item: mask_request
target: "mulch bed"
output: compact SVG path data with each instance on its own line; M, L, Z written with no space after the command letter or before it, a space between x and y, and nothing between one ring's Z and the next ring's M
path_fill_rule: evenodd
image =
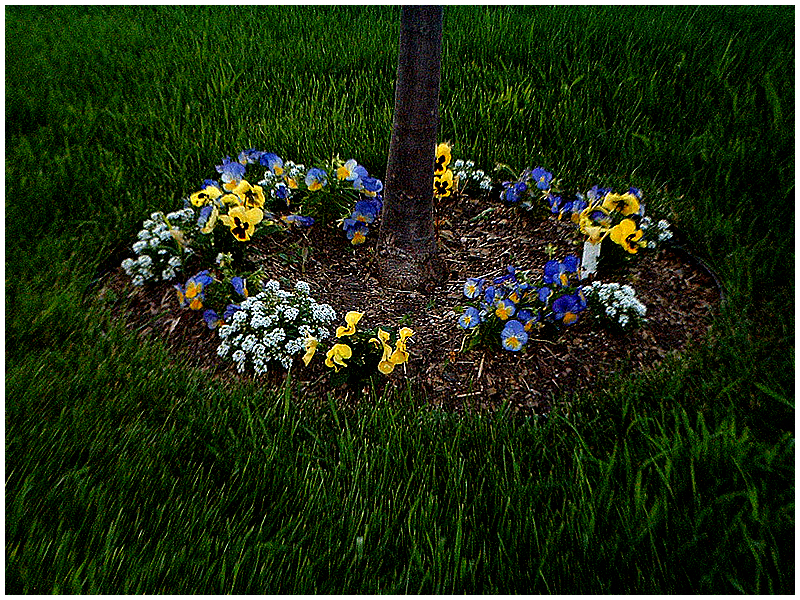
M285 290L299 278L309 283L313 297L333 306L343 325L343 315L351 309L365 312L360 327L395 327L403 317L415 332L409 343L410 361L387 377L379 376L382 384L404 387L407 379L432 405L455 411L492 408L507 400L513 411L522 414L544 414L550 409L553 399L592 386L599 374L619 369L640 370L656 367L669 353L678 352L707 333L713 311L722 298L714 276L690 254L673 245L639 255L624 272L603 273L602 264L597 279L631 284L647 309L648 325L625 335L604 329L587 314L556 336L528 343L525 353L477 350L461 352L464 336L453 308L463 303L463 284L467 277L498 276L510 265L539 274L548 258L545 248L556 247L555 259L581 252L574 224L549 217L534 216L486 199L453 198L437 201L437 221L441 252L449 271L448 278L428 294L381 288L371 269L377 231L372 231L366 244L354 249L339 229L314 227L306 232L292 231L257 240L250 256L273 278L282 281ZM217 335L205 326L201 314L178 308L172 284L164 283L133 289L121 268L106 277L103 288L129 300L115 303L116 314L141 335L160 336L172 351L176 363L204 369L211 378L238 378L231 364L216 357ZM291 374L303 393L324 395L331 390L327 369L317 357L308 368L298 360ZM282 382L286 374L278 369L258 379L270 385ZM332 390L346 401L359 401L351 389Z

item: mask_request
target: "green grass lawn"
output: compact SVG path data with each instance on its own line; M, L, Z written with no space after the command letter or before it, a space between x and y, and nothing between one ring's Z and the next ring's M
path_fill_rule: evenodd
M142 220L153 210L173 210L222 157L255 146L310 165L316 157L357 156L372 174L385 171L391 127L400 9L396 7L6 7L6 591L10 593L794 593L794 7L445 7L440 134L489 172L498 161L517 169L540 164L581 189L600 183L654 190L648 206L667 216L719 275L727 295L707 338L652 372L610 376L545 419L520 419L505 413L457 416L434 411L411 392L376 397L369 407L350 409L325 398L300 398L289 380L282 389L211 381L170 361L163 344L127 332L94 293L97 273L125 258Z

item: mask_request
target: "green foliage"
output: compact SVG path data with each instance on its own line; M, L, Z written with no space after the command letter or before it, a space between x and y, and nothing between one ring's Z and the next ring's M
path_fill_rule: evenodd
M385 170L392 118L399 7L6 7L6 590L19 593L440 593L792 593L794 589L794 253L794 7L446 7L439 137L488 173L501 161L518 171L535 163L556 171L568 187L636 185L646 191L645 202L672 222L721 277L727 299L705 341L650 373L599 382L594 394L560 400L549 419L525 421L503 413L457 416L433 410L412 390L396 391L347 409L326 398L305 398L293 389L231 384L172 364L164 347L110 322L107 307L94 299L98 277L119 265L145 214L174 208L223 157L253 146L296 160L338 152L358 159L376 177Z

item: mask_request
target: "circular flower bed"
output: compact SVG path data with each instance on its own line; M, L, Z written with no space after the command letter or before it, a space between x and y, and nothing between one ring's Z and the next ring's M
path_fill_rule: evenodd
M162 335L184 362L205 368L211 376L258 377L266 383L278 383L290 369L294 380L313 394L337 389L351 397L372 385L406 385L406 379L432 402L455 409L508 402L524 413L547 411L556 396L593 385L599 375L617 369L647 369L704 334L719 294L711 274L671 243L669 225L644 214L644 193L632 187L621 194L595 186L585 194L559 191L556 178L543 168L527 169L514 181L493 181L470 161L452 158L452 147L440 143L433 172L440 250L449 269L449 277L428 295L380 287L369 270L375 237L368 234L380 221L382 184L351 158L308 169L270 153L248 150L216 167L222 181L205 180L176 213L150 215L120 270L106 282L105 292L128 323L143 332ZM598 269L588 273L580 256L582 243L602 247ZM256 173L257 185L245 179L249 170Z

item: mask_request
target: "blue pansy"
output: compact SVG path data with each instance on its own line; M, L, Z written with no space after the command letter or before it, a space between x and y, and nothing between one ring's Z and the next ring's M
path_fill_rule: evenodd
M484 300L487 305L493 305L496 300L500 299L502 295L497 291L495 287L490 285L486 289L484 293Z
M528 336L522 324L516 320L509 320L505 326L501 333L502 344L505 349L511 351L519 351L528 342Z
M289 198L291 194L290 190L286 184L281 182L276 185L273 191L274 196L278 199L285 200Z
M216 165L216 169L222 176L221 178L224 183L238 183L244 176L246 167L237 161L231 161L229 156L223 159L223 165Z
M583 310L576 295L565 295L560 297L553 302L552 309L556 320L562 321L565 325L569 325L577 321L579 312Z
M373 193L377 193L383 191L383 185L380 179L368 176L361 177L363 188L368 192Z
M464 285L464 294L467 298L474 299L480 295L484 280L475 278L468 278Z
M578 258L574 255L570 255L560 262L556 260L551 260L546 263L544 267L544 273L543 282L546 284L555 284L563 287L567 286L569 279L569 274L577 272L579 264Z
M230 320L237 311L241 309L240 305L228 304L223 315L223 320L226 322L230 322Z
M538 295L540 302L546 304L548 300L552 294L552 290L547 287L543 287L538 290Z
M528 188L526 182L520 182L514 183L508 182L504 182L505 189L501 194L501 199L506 202L513 204L519 201L522 195L526 192Z
M312 217L299 215L295 214L291 214L281 218L288 224L293 224L299 227L309 227L313 225L315 221Z
M517 281L516 276L516 269L512 266L508 266L506 270L507 270L507 274L499 277L494 280L495 285L500 284L506 281L511 280L515 282Z
M579 213L586 209L588 205L586 201L581 194L577 194L575 199L568 203L564 206L564 210L573 213Z
M547 200L550 206L551 213L556 214L563 210L562 200L562 196L549 193L547 197Z
M239 155L239 162L244 165L251 164L258 162L263 152L259 151L254 148L243 150Z
M213 210L213 206L209 204L203 207L200 212L197 222L197 226L201 228L205 225L207 221Z
M364 223L372 223L377 218L379 207L378 209L378 204L368 199L362 199L356 202L351 218Z
M347 237L353 245L357 245L363 243L369 231L369 229L366 224L351 217L344 220L342 225Z
M277 154L269 152L263 152L259 158L259 163L263 166L267 167L270 171L276 175L281 175L283 172L283 161Z
M215 311L211 309L207 309L203 314L204 320L209 329L216 329L220 322L219 317Z
M536 167L531 173L531 178L535 181L537 188L544 190L549 189L551 180L552 180L553 176L552 174L541 167Z
M531 310L523 309L517 313L516 317L523 325L526 332L530 330L533 325L540 320L540 314L534 314Z
M481 320L479 312L476 308L472 307L467 307L464 313L459 320L459 326L464 329L470 329L475 327L480 324Z
M305 179L305 183L310 191L315 191L320 189L327 184L327 173L321 169L317 168L311 168L307 173Z
M236 276L231 279L231 284L237 294L241 296L247 298L248 294L246 287L246 281L241 277Z

